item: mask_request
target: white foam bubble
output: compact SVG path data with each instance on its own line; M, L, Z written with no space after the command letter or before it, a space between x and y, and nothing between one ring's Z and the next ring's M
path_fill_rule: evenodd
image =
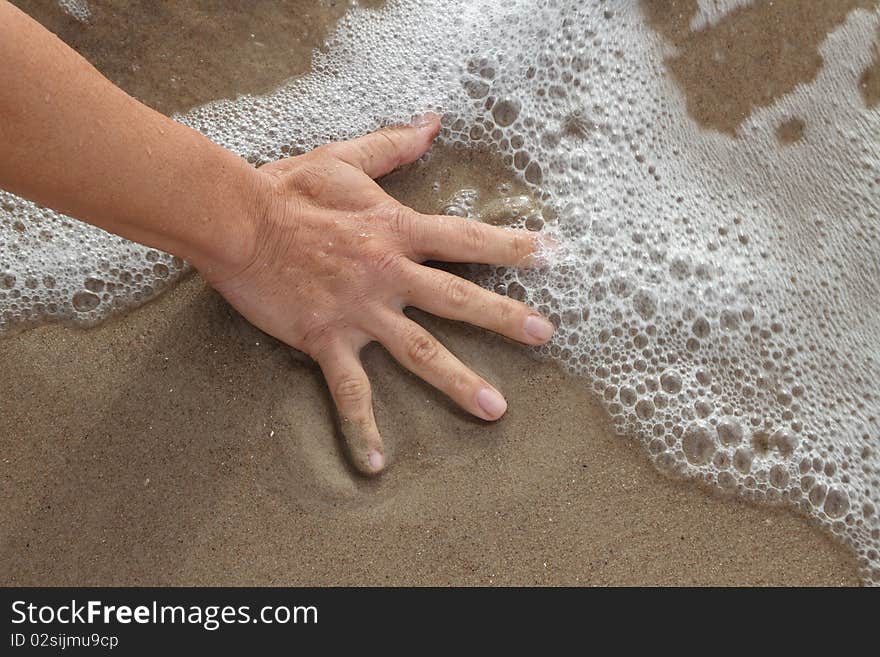
M81 22L86 22L92 17L91 9L87 1L88 0L57 0L59 6L65 13Z
M695 13L690 22L690 30L697 31L716 24L725 16L735 9L746 6L751 5L754 0L698 0L698 11Z
M646 24L635 3L615 3L613 11L576 1L470 2L461 7L430 0L399 1L382 12L353 11L341 22L328 54L316 55L313 73L268 95L213 103L178 118L254 162L267 161L332 140L351 137L431 108L445 115L440 142L493 147L559 218L543 224L562 244L548 270L479 273L481 282L537 306L560 326L556 337L540 354L561 362L596 390L622 433L638 438L659 468L750 499L794 505L846 542L858 553L867 582L880 583L880 401L876 384L880 376L880 109L866 107L857 90L858 76L871 60L870 41L880 22L878 12L855 11L820 46L825 65L813 81L752 114L733 137L701 129L687 116L684 99L662 67L668 47ZM0 196L0 330L46 319L50 302L55 316L89 323L139 301L158 290L157 265L165 266L163 282L178 276L181 264L7 195ZM775 139L776 126L794 113L804 119L805 138L782 148ZM468 213L466 192L458 209Z

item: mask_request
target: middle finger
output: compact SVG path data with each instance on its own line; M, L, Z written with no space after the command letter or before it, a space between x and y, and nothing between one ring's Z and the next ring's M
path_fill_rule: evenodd
M413 263L404 268L402 278L406 285L407 304L445 318L464 322L490 330L526 344L539 345L550 339L555 329L551 322L521 302L485 289L470 281L447 272Z

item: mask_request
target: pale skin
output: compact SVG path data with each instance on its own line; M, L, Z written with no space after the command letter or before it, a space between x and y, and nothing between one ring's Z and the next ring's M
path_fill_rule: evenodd
M265 332L310 355L319 363L337 408L352 463L364 474L377 474L386 466L384 445L373 414L370 383L358 356L366 344L378 340L401 364L481 419L494 422L506 412L507 404L500 392L459 360L422 327L402 313L409 305L446 318L468 322L532 346L547 342L554 326L528 306L423 263L429 260L517 266L529 264L540 245L533 233L497 228L457 217L420 214L389 197L374 180L424 155L441 128L437 116L425 113L408 125L389 128L256 168L194 131L146 107L115 86L63 42L4 0L0 0L0 187L127 238L183 257L248 320Z

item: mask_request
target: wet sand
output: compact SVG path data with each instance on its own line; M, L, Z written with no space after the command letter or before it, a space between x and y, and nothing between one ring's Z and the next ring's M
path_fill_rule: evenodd
M507 417L493 426L470 418L394 363L379 346L365 350L365 363L374 382L377 418L388 445L390 469L376 481L353 474L340 451L328 394L316 367L252 328L195 277L121 320L86 332L55 327L34 330L0 343L0 359L16 383L7 382L0 422L0 524L0 570L3 584L683 584L858 584L854 560L825 536L787 512L714 497L659 475L636 446L613 435L596 400L550 364L537 364L519 347L479 331L417 315L455 352L500 386L511 402Z
M56 0L12 0L14 4L49 28L94 65L113 82L146 104L166 114L182 111L212 100L244 94L268 93L284 80L309 71L312 49L321 47L351 3L346 0L251 0L242 3L213 0L197 3L166 0L86 0L92 14L87 24L61 11ZM358 0L357 5L372 8L382 7L385 0Z
M677 53L666 60L666 65L685 94L689 113L699 124L735 136L737 127L757 108L767 106L795 89L797 85L811 82L824 64L818 48L828 33L840 25L852 10L870 9L877 5L877 0L787 0L783 2L757 1L733 10L717 23L696 31L690 30L691 18L697 10L697 0L644 1L642 5L650 24L677 49ZM875 92L874 69L868 69L863 75L863 91L867 102Z
M463 359L500 387L511 406L504 420L490 425L469 417L399 366L377 345L365 349L364 360L374 384L377 418L388 446L390 469L376 481L357 476L346 463L335 429L331 404L318 369L308 360L249 326L195 275L155 301L121 319L88 331L46 326L0 342L5 384L0 409L0 550L2 584L278 584L858 584L855 558L803 519L786 511L714 496L657 474L637 445L612 433L602 408L583 382L571 381L553 365L536 362L523 348L475 329L412 313ZM431 166L392 182L395 194L425 211L443 200L425 191L445 160L440 156ZM290 56L293 75L308 68L308 40ZM160 108L176 107L169 87L146 101ZM486 186L504 177L503 172L478 162ZM164 80L170 56L156 59L149 76ZM123 64L107 54L103 69L115 80ZM444 173L452 188L466 166ZM332 12L315 34L324 34L334 19ZM207 90L187 92L202 101Z

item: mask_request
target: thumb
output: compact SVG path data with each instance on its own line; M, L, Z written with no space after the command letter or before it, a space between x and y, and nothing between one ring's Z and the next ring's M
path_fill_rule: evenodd
M440 128L440 119L436 114L429 113L416 116L409 125L388 127L352 140L341 142L335 145L337 156L344 161L359 168L372 178L378 178L389 173L398 167L415 161L429 149Z

